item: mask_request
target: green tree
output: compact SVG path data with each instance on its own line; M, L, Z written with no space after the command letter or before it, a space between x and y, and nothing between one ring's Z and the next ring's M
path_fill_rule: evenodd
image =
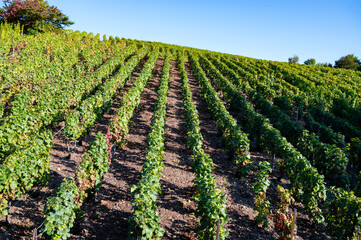
M4 7L0 9L0 22L6 22L10 23L19 24L23 27L25 33L32 33L49 31L53 31L57 29L61 29L65 27L73 24L74 23L55 6L50 6L48 2L44 0L3 0L4 4Z
M312 58L309 59L304 62L305 65L315 65L316 64L316 60Z
M339 60L335 61L335 68L342 68L356 70L361 70L361 62L357 57L352 54L349 54L349 55L342 57Z
M332 64L330 63L324 62L326 63L317 63L316 66L327 67L332 67Z
M297 64L299 61L299 57L296 55L291 56L293 57L288 58L288 62L291 64L292 63L293 64Z

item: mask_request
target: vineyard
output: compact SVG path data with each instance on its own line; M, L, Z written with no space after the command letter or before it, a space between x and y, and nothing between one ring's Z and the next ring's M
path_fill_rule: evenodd
M361 239L361 73L356 71L261 60L160 43L115 38L68 30L61 33L46 33L35 35L23 35L20 28L3 23L0 31L0 239Z

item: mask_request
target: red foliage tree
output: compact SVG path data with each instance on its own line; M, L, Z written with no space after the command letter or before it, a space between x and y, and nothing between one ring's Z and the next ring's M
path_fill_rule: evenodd
M9 23L18 23L23 26L25 32L43 32L47 30L61 29L72 24L73 24L66 15L63 14L58 8L54 6L50 6L47 1L43 0L3 0L5 6L0 10L0 21L5 21Z

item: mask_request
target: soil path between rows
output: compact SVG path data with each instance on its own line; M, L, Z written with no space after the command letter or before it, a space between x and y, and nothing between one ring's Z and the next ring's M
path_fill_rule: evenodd
M227 213L229 217L228 224L226 225L226 229L229 233L228 239L275 239L275 238L272 232L257 226L254 221L255 214L253 210L253 204L250 184L246 181L238 177L235 167L226 151L224 150L222 142L222 136L217 129L217 123L213 120L212 116L208 110L206 103L201 95L200 89L197 81L191 70L189 63L185 64L187 74L189 79L189 85L192 91L193 96L193 100L196 106L199 116L201 132L204 139L203 143L203 147L206 153L210 155L214 163L215 170L214 168L213 174L216 180L217 187L226 195L226 199Z
M131 120L132 124L129 132L126 138L127 143L123 149L116 149L112 157L112 161L108 172L104 176L102 183L101 189L93 201L85 203L83 207L84 213L84 218L78 229L74 229L73 239L126 239L128 232L128 219L131 213L131 198L130 187L135 184L140 180L142 167L147 147L147 136L151 128L150 125L154 110L154 104L156 99L158 86L163 65L163 59L159 58L153 70L153 74L141 96L141 100L139 106L137 107ZM130 89L131 85L127 84L125 89ZM113 114L116 110L115 108Z
M168 94L167 109L164 140L165 146L164 162L165 166L163 172L161 181L162 191L158 201L159 205L158 209L161 217L160 224L165 229L165 233L163 239L192 239L194 231L195 219L194 213L195 209L195 204L193 199L192 182L194 175L191 169L189 156L185 148L186 140L186 134L184 113L179 72L176 61L171 61L172 66L170 72L170 78Z

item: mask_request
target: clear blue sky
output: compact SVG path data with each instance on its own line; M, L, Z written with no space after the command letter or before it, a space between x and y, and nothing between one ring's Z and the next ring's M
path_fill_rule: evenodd
M301 63L309 58L315 58L317 62L328 62L333 63L342 56L353 53L361 60L361 0L266 0L212 1L196 0L168 1L155 0L151 1L121 0L47 0L51 5L55 5L75 22L71 29L141 40L156 41L228 53L269 60L285 61L294 54L298 54Z

